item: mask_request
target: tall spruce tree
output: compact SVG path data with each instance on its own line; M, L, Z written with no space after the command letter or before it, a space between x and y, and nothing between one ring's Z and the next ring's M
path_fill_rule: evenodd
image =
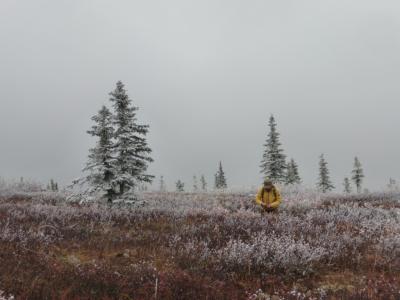
M362 184L364 176L365 178L363 171L362 166L358 158L356 157L355 156L354 163L354 167L352 173L352 179L356 186L358 194L359 193L361 193L362 189Z
M328 165L324 157L324 154L321 154L319 164L319 180L317 185L320 190L324 193L330 191L335 188L334 187L330 179Z
M223 172L222 161L221 163L220 161L219 166L217 173L215 175L215 189L226 189L227 187L227 183L224 171Z
M132 101L127 94L122 82L118 80L115 90L110 93L110 100L113 104L115 112L113 122L115 129L115 142L114 149L116 153L116 161L117 173L114 181L118 186L119 196L123 198L129 198L131 193L133 193L136 186L141 183L146 182L151 183L154 177L146 173L149 163L154 160L150 157L151 149L147 144L146 137L149 127L148 125L140 125L137 123L136 112L138 108L132 104Z
M115 195L114 182L117 172L116 165L116 161L114 157L114 147L112 139L114 134L114 130L112 124L112 115L107 107L103 106L99 112L92 119L95 123L90 130L86 131L91 135L98 139L94 148L89 149L88 161L84 170L88 172L88 174L84 180L89 186L89 193L99 193L101 197L105 197L110 202L112 201Z
M268 178L277 183L282 183L285 181L286 157L283 152L279 139L280 135L276 130L277 124L273 115L271 115L269 121L269 130L268 136L266 141L264 154L260 165L261 171L265 178Z
M352 192L351 188L351 184L349 178L347 177L345 178L344 179L343 185L344 187L344 193L349 194Z
M287 164L286 173L285 184L290 185L296 184L300 184L301 183L301 179L299 175L298 166L294 160L295 159L291 159Z
M204 175L202 175L200 179L201 184L201 188L203 192L207 191L207 183Z

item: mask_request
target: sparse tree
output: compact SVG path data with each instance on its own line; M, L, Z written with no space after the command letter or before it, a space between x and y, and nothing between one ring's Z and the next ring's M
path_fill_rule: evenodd
M166 187L165 183L164 176L161 176L160 179L160 186L159 190L160 192L164 192L166 191Z
M319 180L317 185L320 190L324 193L330 191L335 188L331 182L329 172L328 165L324 157L324 154L321 154L319 164Z
M391 178L390 177L388 187L389 191L397 191L395 192L399 191L399 187L395 179Z
M201 187L203 192L207 191L207 185L206 180L204 176L205 175L202 175L200 180L201 184Z
M299 175L298 166L294 160L295 159L291 159L288 163L287 165L286 172L285 184L290 185L295 184L299 184L301 183L301 179Z
M146 137L149 127L148 125L140 125L137 123L136 112L138 108L132 104L132 101L127 94L122 82L118 80L115 90L110 93L110 100L113 104L115 113L113 122L115 126L115 139L116 165L118 171L114 180L118 187L120 197L128 198L129 194L133 193L136 186L141 183L151 183L154 176L147 174L148 164L154 160L150 157L151 149L147 144Z
M364 176L365 178L363 171L362 166L358 158L356 157L355 156L354 163L354 167L352 173L352 179L356 186L358 194L359 193L361 193L362 189L362 184Z
M343 185L344 187L344 193L350 194L352 192L351 188L351 184L349 178L347 177L345 178L344 179Z
M261 169L261 173L266 177L277 183L281 183L285 182L286 158L281 147L281 144L279 140L280 134L278 133L276 128L277 126L275 119L272 114L269 120L269 132L267 138L265 146L264 144L265 149L261 163L260 167Z
M52 179L51 179L49 184L47 186L47 190L49 190L53 192L57 192L58 190L58 183L57 183Z
M111 203L115 195L114 185L113 182L116 176L117 171L115 166L116 162L114 155L114 145L112 141L114 130L112 126L112 114L104 105L99 112L92 119L95 123L90 130L86 131L91 135L97 138L96 145L92 148L89 151L88 161L84 170L89 173L84 180L89 186L89 193L99 193L101 197L105 197ZM54 183L50 182L52 188Z
M198 190L198 186L197 177L195 174L193 177L193 192L197 192Z
M226 189L227 187L227 183L224 171L223 172L222 161L221 163L220 161L219 166L217 173L215 175L215 189Z
M179 179L176 183L176 191L179 192L184 192L184 183L180 180Z

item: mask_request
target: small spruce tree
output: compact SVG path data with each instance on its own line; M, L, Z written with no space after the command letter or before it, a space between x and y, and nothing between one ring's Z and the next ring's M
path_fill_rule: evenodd
M391 178L389 180L389 184L387 186L389 190L389 191L394 192L395 192L399 191L399 187L395 179Z
M166 190L166 186L164 178L164 176L161 176L160 179L160 186L159 191L161 192L165 192Z
M198 186L197 177L195 174L193 177L193 192L198 192Z
M207 191L207 183L204 175L202 175L200 179L201 184L201 188L203 192Z
M281 147L281 144L279 140L280 134L276 131L277 124L273 115L271 115L269 121L269 131L265 146L265 148L263 156L260 167L261 171L265 178L269 178L273 181L277 183L281 183L285 182L286 158Z
M114 134L114 130L112 124L112 115L107 107L103 106L99 112L92 119L95 123L87 133L97 138L96 145L92 148L89 151L88 161L84 170L89 173L84 180L89 186L89 193L99 193L101 197L105 197L110 203L114 199L115 193L113 180L115 179L117 171L115 165L116 161L114 157L114 145L112 139Z
M319 164L319 180L317 185L320 190L324 193L330 191L335 188L334 187L332 183L331 183L328 166L323 154L321 154Z
M223 172L222 161L221 163L220 161L219 166L217 173L215 175L215 189L226 189L227 187L227 183L224 171Z
M349 194L352 192L351 188L351 184L349 178L347 177L345 178L344 179L343 185L344 187L344 193Z
M290 185L296 184L300 184L301 183L301 179L299 175L298 166L294 160L295 159L291 159L288 163L287 165L286 172L285 184Z
M176 183L176 191L179 192L184 192L184 183L180 180L179 179Z
M49 184L47 186L47 190L54 191L52 192L57 192L58 190L58 183L56 182L52 179L51 179Z
M362 183L365 176L364 175L361 163L357 157L355 157L354 162L354 167L352 173L352 179L356 186L358 194L359 193L361 193L362 189Z

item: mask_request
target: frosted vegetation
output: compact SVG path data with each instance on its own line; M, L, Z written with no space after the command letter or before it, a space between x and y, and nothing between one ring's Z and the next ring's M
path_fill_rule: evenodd
M261 214L253 202L254 191L238 193L144 193L139 195L141 205L114 204L111 210L109 205L97 202L73 203L66 201L70 197L64 193L41 192L39 186L33 183L7 183L3 182L0 187L0 243L14 244L21 251L29 247L30 251L51 252L53 248L71 247L67 245L83 243L81 247L103 252L110 248L119 250L127 260L133 267L129 268L110 265L105 258L96 257L84 263L78 259L73 264L81 268L79 272L102 272L135 278L136 271L142 273L142 279L151 281L169 272L169 268L175 268L199 276L210 276L223 282L228 282L234 278L263 278L271 275L294 279L305 278L331 270L346 268L353 270L400 272L400 197L396 192L362 195L352 195L348 196L323 194L295 186L283 189L283 203L278 214ZM121 283L116 279L111 279L103 284L121 288ZM20 293L17 286L10 281L9 291L16 295ZM50 266L55 257L43 254L41 258ZM254 290L237 292L254 292L260 288L268 291L268 287L252 287ZM385 292L399 293L398 286ZM289 297L291 289L285 292L279 296ZM310 291L318 296L321 291L316 289ZM141 287L130 287L132 293ZM141 247L148 250L147 254L142 253ZM0 264L6 263L1 257Z

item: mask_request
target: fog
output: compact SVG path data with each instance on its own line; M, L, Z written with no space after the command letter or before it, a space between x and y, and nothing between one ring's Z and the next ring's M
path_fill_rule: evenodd
M90 119L103 104L108 104L108 95L118 80L122 80L135 104L140 107L139 121L150 125L149 141L155 161L149 171L156 176L164 175L169 189L178 178L191 187L192 176L205 174L210 186L221 159L230 186L239 187L258 185L261 179L259 169L270 113L275 115L285 153L297 161L305 184L314 186L318 173L318 155L325 153L334 182L341 192L343 178L349 175L356 155L360 158L366 175L365 186L372 190L385 186L390 177L400 179L399 168L400 144L399 129L400 61L400 3L396 1L353 0L255 1L212 0L194 1L172 1L2 0L0 4L0 147L0 176L8 178L31 178L45 182L52 178L65 185L81 175L88 152L94 141L85 131L91 127Z

